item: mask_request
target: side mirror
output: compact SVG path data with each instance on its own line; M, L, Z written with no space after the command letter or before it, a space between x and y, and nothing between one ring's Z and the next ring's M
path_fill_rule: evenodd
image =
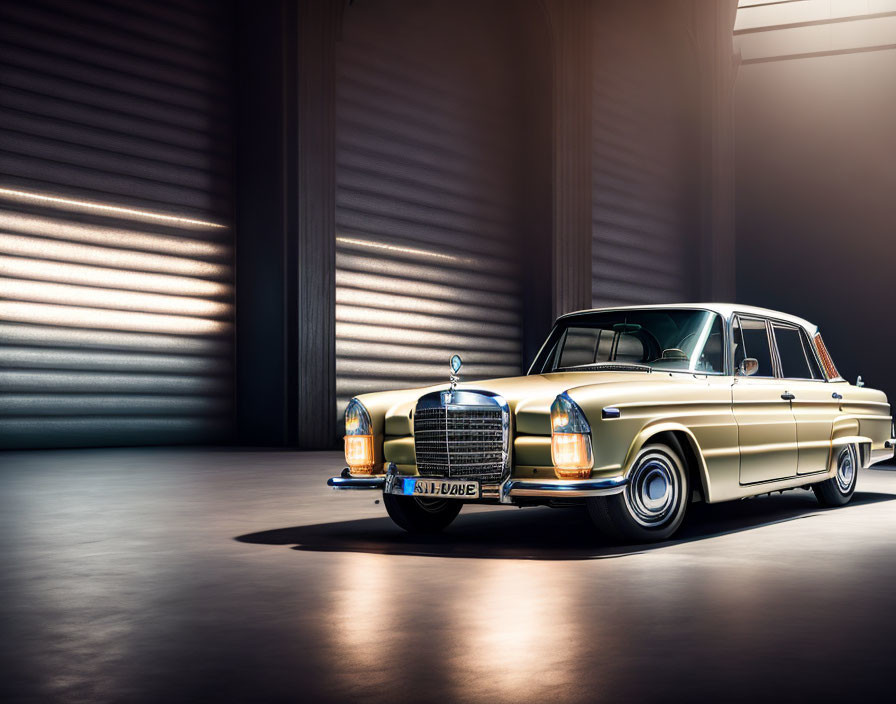
M861 375L859 375L856 382L856 386L859 387L863 387L864 383L863 379Z
M750 376L755 374L759 368L759 361L755 358L745 358L740 363L738 367L738 375L743 376Z

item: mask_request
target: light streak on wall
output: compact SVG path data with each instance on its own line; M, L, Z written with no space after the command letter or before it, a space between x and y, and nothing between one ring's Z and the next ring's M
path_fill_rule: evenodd
M399 246L345 236L336 238L337 243L341 244L346 248L354 247L370 248L407 255L438 259L456 263L472 263L476 260L413 247Z
M0 212L0 230L8 232L21 232L39 236L112 247L120 246L147 251L194 257L226 257L230 251L227 246L217 242L154 234L148 234L137 229L125 229L75 223L18 213ZM209 223L208 227L216 228L220 226ZM0 189L0 201L4 190Z
M154 223L188 229L226 228L222 224L150 211L111 205L110 204L57 196L8 188L0 188L0 199L15 203L61 209L71 212L82 212L143 222Z
M0 274L21 279L30 279L73 284L95 285L100 282L106 287L114 289L126 289L130 287L141 291L207 298L225 298L231 295L231 284L204 279L90 266L77 265L60 262L52 262L24 257L13 257L0 255Z
M105 266L132 270L214 278L230 276L230 267L227 265L182 257L154 254L124 249L116 249L77 244L27 236L0 232L0 252L13 255L35 257L77 263Z
M0 277L0 299L13 299L69 306L85 306L133 311L204 317L232 317L233 310L232 305L224 302L190 297L160 295L152 293L133 292L51 283L44 281L26 281Z

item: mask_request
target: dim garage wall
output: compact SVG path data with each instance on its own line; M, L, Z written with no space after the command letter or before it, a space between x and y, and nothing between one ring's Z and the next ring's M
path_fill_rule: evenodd
M231 21L227 5L189 1L177 4L43 0L39 2L0 2L0 447L147 444L224 441L232 428L233 276L231 161Z
M352 394L443 381L451 353L463 355L465 379L516 374L525 369L549 327L551 312L586 306L715 296L720 289L707 284L707 261L724 262L724 164L724 66L730 59L730 29L720 3L587 1L401 2L397 0L143 3L132 0L0 2L0 445L6 447L238 442L328 448L338 440L338 412Z

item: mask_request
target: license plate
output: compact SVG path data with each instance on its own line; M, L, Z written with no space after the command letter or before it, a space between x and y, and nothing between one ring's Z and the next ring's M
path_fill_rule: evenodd
M478 481L432 479L413 477L404 477L395 482L395 492L404 495L431 498L477 499L480 495L480 486Z

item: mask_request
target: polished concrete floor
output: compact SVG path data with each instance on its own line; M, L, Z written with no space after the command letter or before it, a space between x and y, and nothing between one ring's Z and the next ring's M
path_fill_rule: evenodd
M724 505L694 507L678 540L656 546L620 549L593 537L585 515L576 510L494 508L466 510L443 537L413 539L392 526L373 493L336 493L324 487L325 478L342 467L338 454L157 449L0 453L0 627L0 702L368 701L373 702L759 701L848 700L890 691L896 661L896 470L863 470L852 506L820 511L810 493L801 491Z

